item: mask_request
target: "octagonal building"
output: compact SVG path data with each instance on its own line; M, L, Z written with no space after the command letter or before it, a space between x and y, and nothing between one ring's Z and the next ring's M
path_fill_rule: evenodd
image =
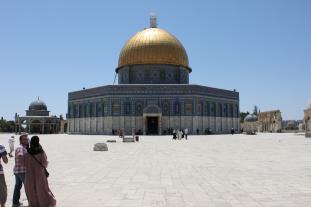
M121 129L126 134L149 134L158 135L171 133L173 129L188 129L190 134L222 133L229 133L232 128L239 131L239 92L220 89L199 85L189 84L189 74L193 71L190 67L187 53L181 42L167 31L156 27L155 17L150 18L150 27L139 32L129 39L120 52L118 66L115 70L118 76L118 85L108 85L68 93L68 132L72 134L111 134Z

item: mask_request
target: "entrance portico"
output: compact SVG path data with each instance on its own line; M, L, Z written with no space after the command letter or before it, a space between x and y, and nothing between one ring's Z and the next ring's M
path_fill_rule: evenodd
M162 124L161 120L162 116L162 112L160 108L156 105L148 105L143 111L143 129L144 135L161 135L162 128Z

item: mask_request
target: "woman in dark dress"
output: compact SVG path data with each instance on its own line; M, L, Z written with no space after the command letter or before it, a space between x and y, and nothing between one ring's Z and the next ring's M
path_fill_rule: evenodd
M25 180L25 190L28 197L29 207L56 207L56 201L53 194L50 189L48 183L47 177L45 169L48 164L47 157L39 142L39 136L32 136L30 143L30 147L27 151L29 152L25 156L25 165L26 169Z

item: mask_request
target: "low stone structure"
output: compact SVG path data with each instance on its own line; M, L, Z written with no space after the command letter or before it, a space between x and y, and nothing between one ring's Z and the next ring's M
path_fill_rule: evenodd
M96 143L94 146L93 150L96 151L108 151L108 147L106 143Z
M304 111L304 116L305 132L305 136L311 138L311 98L308 102L307 107Z
M258 116L258 131L263 132L281 132L282 128L282 118L280 110L271 110L273 111L260 112L260 114Z
M135 141L134 137L123 137L123 142L135 142Z
M67 133L68 126L67 121L68 120L62 120L64 119L60 118L60 133L63 133L61 134L66 133Z
M258 130L258 117L254 114L250 114L245 117L244 122L241 126L243 126L243 131L247 134L256 134L256 133Z

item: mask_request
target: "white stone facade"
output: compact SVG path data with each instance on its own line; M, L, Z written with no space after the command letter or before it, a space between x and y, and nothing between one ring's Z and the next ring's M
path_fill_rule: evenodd
M136 131L141 130L143 134L146 134L146 129L147 127L143 117L135 117L121 116L113 117L111 116L109 117L78 118L68 119L69 127L69 133L74 134L111 134L113 129L114 130L122 129L125 134L131 134L134 129ZM159 120L159 134L167 134L169 128L174 129L188 129L190 134L197 134L197 129L199 129L199 134L205 134L208 129L213 133L217 134L224 133L229 133L232 128L239 131L239 118L211 117L187 116L174 116L170 117L162 116Z

